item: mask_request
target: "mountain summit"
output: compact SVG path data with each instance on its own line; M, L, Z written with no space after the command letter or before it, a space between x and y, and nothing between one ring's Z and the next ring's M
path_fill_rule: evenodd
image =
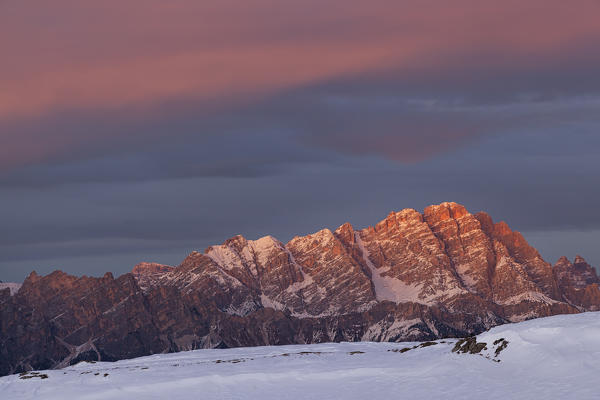
M251 241L239 235L202 252L191 252L177 268L148 262L137 265L131 273L115 278L108 272L103 278L75 277L56 271L42 278L33 272L15 295L0 289L0 374L9 374L26 370L61 367L83 360L114 360L158 353L204 348L343 341L391 341L424 340L477 334L496 325L539 317L600 309L600 281L594 269L578 255L573 263L562 257L555 266L548 264L519 232L512 231L505 222L494 223L487 213L472 214L455 202L426 207L423 213L410 209L391 213L375 226L357 230L347 222L333 232L327 229L283 243L270 236Z

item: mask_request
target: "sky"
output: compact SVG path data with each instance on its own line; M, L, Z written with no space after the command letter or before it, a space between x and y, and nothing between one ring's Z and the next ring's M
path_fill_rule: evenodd
M375 224L393 210L418 209L445 201L457 201L473 212L483 210L524 234L548 262L581 254L594 266L600 266L600 156L600 25L598 0L507 0L502 2L482 0L319 0L192 1L188 0L73 0L35 1L0 0L0 281L22 281L33 269L44 275L56 269L78 275L123 274L142 260L178 265L189 252L220 243L239 233L252 240L270 234L283 241L350 221L357 229Z

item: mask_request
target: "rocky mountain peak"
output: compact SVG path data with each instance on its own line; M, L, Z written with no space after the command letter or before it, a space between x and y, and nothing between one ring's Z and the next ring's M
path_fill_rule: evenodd
M549 315L600 309L600 281L594 269L578 256L573 264L561 257L553 269L523 237L504 222L495 223L484 211L473 215L463 205L448 202L428 207L421 213L413 209L392 212L372 227L357 229L347 222L335 230L324 229L309 235L295 237L285 245L270 235L252 241L239 235L206 249L204 253L192 252L176 267L155 263L140 263L129 273L115 279L109 272L101 278L75 277L58 271L43 277L32 272L15 297L5 290L0 290L2 321L0 325L0 375L26 369L58 367L84 360L110 360L147 354L204 348L275 344L366 340L379 341L426 340L442 337L471 335L502 323Z
M163 274L166 274L172 271L175 268L172 266L151 262L141 262L135 266L132 270L132 274L136 279L139 285L142 289L146 289L154 284L159 281ZM108 273L103 277L106 279L114 279L112 274Z
M586 260L581 256L580 255L576 255L575 259L573 264L587 264Z
M42 286L44 291L57 290L61 290L70 287L78 278L67 274L60 270L56 270L45 276L40 276L34 271L27 277L23 283L22 290L24 292L29 290L31 287Z
M513 235L513 231L511 229L505 221L501 221L495 224L494 225L494 232L495 236L500 237L509 237Z
M450 219L458 219L463 217L469 214L465 207L461 205L454 202L445 202L438 205L432 205L425 208L424 213L425 220L431 221L434 223L444 221Z
M233 248L237 250L241 250L242 249L248 245L248 241L244 236L240 235L237 235L233 237L226 240L222 245L228 247ZM205 251L206 254L209 251Z
M402 210L398 212L393 213L396 221L400 223L419 223L423 222L423 215L414 209L408 208Z
M24 282L29 282L30 284L39 281L41 278L41 276L37 274L37 273L34 269L26 278Z
M504 245L506 246L512 256L519 262L528 264L531 263L546 264L546 270L550 268L549 264L544 261L536 249L529 244L520 232L511 229L506 222L502 221L494 224L493 228L492 237L500 241Z
M557 267L567 267L572 266L572 264L570 260L565 256L561 256L557 261L554 266Z
M141 262L134 267L131 272L137 276L151 274L159 273L163 273L171 271L174 267L167 265L162 264L153 262Z
M351 245L354 244L355 240L355 232L353 227L350 223L346 222L335 230L334 234L343 242Z

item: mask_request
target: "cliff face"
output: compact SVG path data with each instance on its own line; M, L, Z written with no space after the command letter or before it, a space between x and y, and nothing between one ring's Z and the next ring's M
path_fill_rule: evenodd
M600 281L594 269L578 256L573 263L562 257L553 268L518 232L512 231L504 222L496 223L485 213L471 214L462 206L455 203L444 203L426 208L423 214L411 209L394 212L373 227L357 230L347 223L333 232L325 229L311 235L295 238L285 245L271 236L252 241L237 235L221 245L209 247L204 253L192 252L177 268L148 262L137 265L132 272L115 279L110 273L101 278L73 277L58 271L44 277L32 273L14 296L8 289L0 290L0 375L24 370L59 367L85 360L113 360L155 353L218 347L367 340L384 341L419 340L475 334L499 324L550 315L600 309Z

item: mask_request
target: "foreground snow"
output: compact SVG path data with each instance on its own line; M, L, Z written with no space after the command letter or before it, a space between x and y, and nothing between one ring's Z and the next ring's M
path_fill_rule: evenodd
M437 341L438 344L402 352L397 351L420 343L350 343L261 347L218 350L201 350L172 354L157 355L116 362L82 363L62 370L42 371L37 374L16 375L0 378L0 397L8 399L236 399L384 399L397 398L428 399L432 398L489 399L599 399L600 393L596 382L600 372L600 313L586 313L575 315L556 316L497 327L477 337L477 341L488 343L487 349L476 355L451 353L456 339ZM493 342L503 338L510 343L496 358Z

